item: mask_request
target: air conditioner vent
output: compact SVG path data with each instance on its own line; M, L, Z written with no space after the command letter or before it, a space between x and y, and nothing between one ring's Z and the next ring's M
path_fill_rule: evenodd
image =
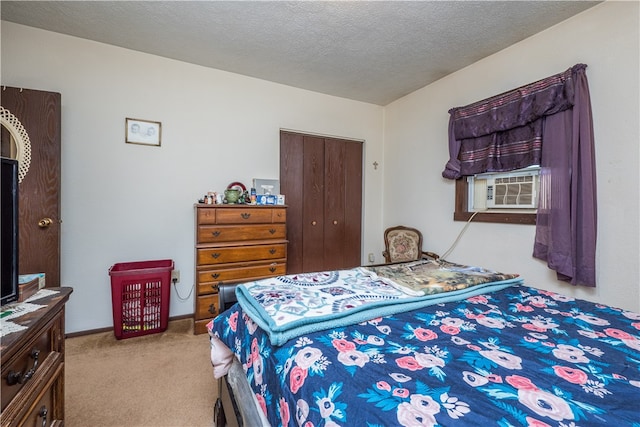
M526 174L513 174L515 175L502 174L487 178L487 208L537 208L537 173L528 173Z

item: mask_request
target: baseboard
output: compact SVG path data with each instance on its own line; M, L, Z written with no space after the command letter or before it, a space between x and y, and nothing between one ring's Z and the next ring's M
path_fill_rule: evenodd
M65 338L71 338L98 333L107 332L113 332L115 328L111 327L104 328L94 329L65 334ZM188 319L192 319L195 314L184 314L186 315L175 316L168 319L169 322L174 321Z

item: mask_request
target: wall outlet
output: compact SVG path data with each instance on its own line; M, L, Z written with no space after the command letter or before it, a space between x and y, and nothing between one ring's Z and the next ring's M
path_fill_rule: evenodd
M368 256L368 260L370 263L374 263L375 261L375 257L373 253L369 253Z
M181 282L180 281L180 272L181 271L173 269L171 273L171 279L173 283Z

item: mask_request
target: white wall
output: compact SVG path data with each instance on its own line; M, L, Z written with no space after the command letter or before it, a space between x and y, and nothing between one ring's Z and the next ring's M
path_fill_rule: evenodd
M547 30L448 76L387 106L386 111L384 164L384 227L399 224L413 225L423 230L426 240L425 249L443 253L451 246L465 223L452 221L454 202L454 183L440 176L448 157L448 109L465 105L563 71L578 63L585 63L590 89L595 134L598 195L597 287L593 289L571 286L556 280L555 275L544 263L531 257L535 226L472 223L448 260L490 267L504 271L521 273L527 284L640 312L639 258L640 133L639 80L639 2L605 2Z
M221 191L231 182L240 181L249 186L253 178L277 179L279 175L279 128L365 140L363 253L380 252L382 174L370 165L382 159L383 107L319 94L102 44L2 21L2 84L62 93L62 196L61 279L63 285L72 286L74 291L67 306L67 329L70 333L112 326L109 267L116 263L171 258L182 275L177 290L183 297L188 295L194 283L194 256L193 203L209 190ZM162 143L160 148L124 143L125 117L162 121ZM181 302L172 289L170 317L193 313L193 296Z

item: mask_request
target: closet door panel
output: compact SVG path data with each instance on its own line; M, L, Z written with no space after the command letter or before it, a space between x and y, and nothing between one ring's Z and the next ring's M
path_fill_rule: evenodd
M303 271L303 200L304 196L303 179L304 168L303 161L304 144L303 135L282 131L280 138L280 177L281 191L286 197L285 201L287 205L287 237L289 241L288 246L287 273L298 273Z
M345 222L345 204L346 200L345 181L345 142L333 139L325 139L325 169L324 173L325 179L324 210L325 225L324 242L324 268L328 270L339 269L344 265L343 253Z
M361 243L362 231L362 194L363 184L362 180L363 160L363 143L350 141L345 142L345 191L346 199L344 215L344 231L343 246L341 251L343 260L343 268L349 268L361 265L362 253Z
M325 180L324 182L325 166L324 139L319 137L305 136L304 141L303 170L303 189L304 195L302 203L303 207L303 222L302 226L303 242L302 252L303 262L303 271L307 272L320 271L324 270L324 250L323 245L325 229L324 207Z

